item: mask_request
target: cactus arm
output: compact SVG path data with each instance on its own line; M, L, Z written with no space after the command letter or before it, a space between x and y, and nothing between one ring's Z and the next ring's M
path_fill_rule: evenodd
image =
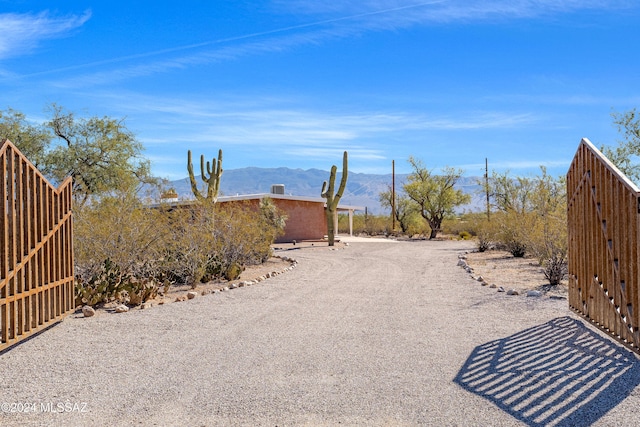
M222 151L220 148L218 156L217 162L211 162L207 161L205 166L204 154L200 157L201 178L207 185L207 193L205 198L198 190L193 171L192 159L190 149L188 152L188 168L191 187L194 194L199 201L208 201L216 203L218 195L220 183L220 177L222 173Z
M335 196L338 201L342 196L346 187L347 180L348 176L348 158L347 151L345 151L343 155L343 170L341 180L338 191Z
M327 185L327 181L324 181L322 187L321 193L321 197L326 198L328 198L328 192Z
M194 173L192 161L192 154L190 150L188 150L188 160L187 167L192 191L197 199L199 200L203 200L204 198L199 191L198 188L195 178Z

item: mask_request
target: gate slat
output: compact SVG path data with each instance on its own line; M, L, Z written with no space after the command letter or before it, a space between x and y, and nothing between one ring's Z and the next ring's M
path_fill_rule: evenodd
M10 141L4 140L0 149L0 351L41 330L59 320L75 308L73 293L73 268L71 180L67 179L56 190Z

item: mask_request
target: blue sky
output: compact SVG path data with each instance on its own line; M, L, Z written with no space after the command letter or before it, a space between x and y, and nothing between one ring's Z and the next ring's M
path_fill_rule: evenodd
M122 117L143 144L155 174L172 180L186 176L186 150L212 158L223 148L225 170L250 166L330 169L331 164L340 164L343 150L349 151L351 172L389 173L394 159L398 174L410 171L406 159L412 154L433 169L449 166L464 168L466 175L482 175L486 157L491 169L522 175L535 173L545 164L553 175L565 174L582 136L598 145L614 144L619 137L609 114L640 106L640 4L636 1L565 0L464 0L420 1L391 0L153 1L61 1L0 1L0 109L14 108L38 123L47 119L46 106L54 102L79 115Z

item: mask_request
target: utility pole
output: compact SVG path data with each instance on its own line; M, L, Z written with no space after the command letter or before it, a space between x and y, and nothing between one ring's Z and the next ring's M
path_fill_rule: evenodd
M489 187L488 166L488 158L485 158L485 182L486 198L487 220L490 221L490 202Z
M396 219L395 214L396 216L395 207L395 162L396 161L392 160L392 201L391 205L392 211L392 232L395 232L396 225L395 224Z

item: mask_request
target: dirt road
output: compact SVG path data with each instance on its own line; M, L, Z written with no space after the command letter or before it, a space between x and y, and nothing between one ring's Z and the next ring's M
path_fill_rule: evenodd
M566 300L501 295L473 281L456 263L459 252L472 247L466 242L425 241L388 243L356 242L339 251L317 246L285 252L300 262L297 268L263 283L197 299L118 314L103 314L89 319L74 315L44 333L0 355L1 394L0 425L142 425L146 426L281 425L612 425L638 421L640 370L637 357L590 329L570 313Z

